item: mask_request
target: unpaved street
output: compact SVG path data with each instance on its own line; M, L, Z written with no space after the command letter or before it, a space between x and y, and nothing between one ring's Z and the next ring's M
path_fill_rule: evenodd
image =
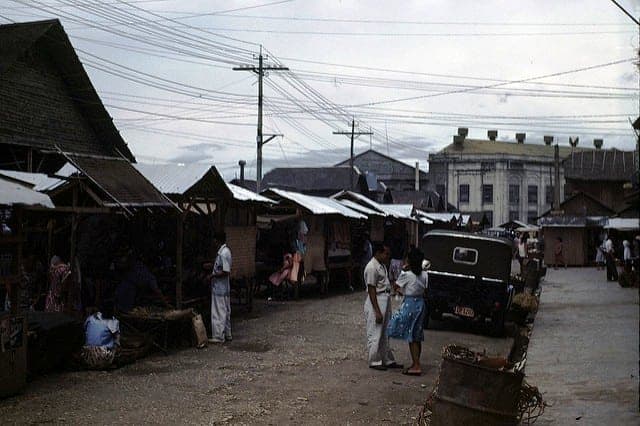
M550 270L547 277L550 282L543 284L541 304L529 347L527 370L530 382L539 387L549 405L539 424L581 424L598 425L613 421L617 425L637 425L640 421L638 410L638 344L638 288L621 288L617 282L606 282L605 271L598 271L594 268L570 268L565 270Z
M236 424L348 424L411 423L417 415L428 393L434 385L443 345L455 342L493 353L508 354L512 339L498 339L460 332L427 330L423 358L426 375L419 377L404 376L397 370L378 372L367 368L364 356L364 321L362 311L364 292L291 302L273 302L257 301L253 314L234 320L234 341L226 345L172 352L169 356L157 355L113 372L77 372L49 375L32 382L23 395L0 402L0 416L5 424L43 423L102 424L122 423L209 424L226 422ZM405 344L393 342L398 361L407 364L410 358Z

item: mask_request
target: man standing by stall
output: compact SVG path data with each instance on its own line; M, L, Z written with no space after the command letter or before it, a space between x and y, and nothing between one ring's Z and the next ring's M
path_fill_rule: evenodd
M215 343L221 343L232 340L231 330L230 283L230 275L232 264L232 255L230 250L226 244L226 234L223 232L218 232L214 234L213 243L213 247L217 249L217 254L212 272L209 277L211 281L211 319L212 337L208 342Z
M386 330L388 321L391 315L391 304L390 293L391 287L386 266L390 257L390 250L388 246L376 243L373 248L374 255L365 268L364 279L368 293L365 303L364 310L366 323L368 362L370 368L378 370L385 370L389 368L402 368L402 366L396 363L390 346Z

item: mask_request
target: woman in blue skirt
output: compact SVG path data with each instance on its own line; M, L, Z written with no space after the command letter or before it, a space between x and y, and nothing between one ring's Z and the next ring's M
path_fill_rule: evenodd
M421 343L424 339L423 328L423 323L426 312L424 296L428 285L428 276L422 267L424 255L419 249L413 248L408 255L408 268L401 273L394 285L395 290L404 295L404 300L399 310L392 315L388 325L388 336L408 342L412 363L410 367L403 370L403 374L420 376L422 372L420 363Z

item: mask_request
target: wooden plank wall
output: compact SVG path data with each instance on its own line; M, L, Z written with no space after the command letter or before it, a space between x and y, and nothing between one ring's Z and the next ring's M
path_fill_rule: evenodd
M569 266L586 266L587 262L586 255L586 228L580 227L544 227L544 233L545 251L544 260L547 265L553 265L554 261L554 251L557 237L563 238L563 248L565 260Z

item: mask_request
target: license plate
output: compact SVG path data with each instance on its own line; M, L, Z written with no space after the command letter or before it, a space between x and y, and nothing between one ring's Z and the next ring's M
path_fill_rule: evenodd
M455 314L458 315L472 318L475 316L474 311L472 308L467 307L455 306L454 311Z

